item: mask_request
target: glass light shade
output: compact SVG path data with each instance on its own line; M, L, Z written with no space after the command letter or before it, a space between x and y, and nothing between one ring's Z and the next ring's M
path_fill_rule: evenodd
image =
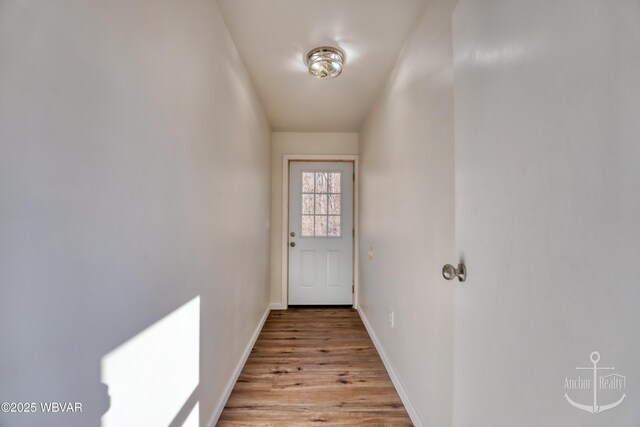
M309 73L315 77L322 79L327 78L334 78L341 74L343 68L344 54L341 50L331 47L319 47L310 51L307 56L307 64L309 68Z

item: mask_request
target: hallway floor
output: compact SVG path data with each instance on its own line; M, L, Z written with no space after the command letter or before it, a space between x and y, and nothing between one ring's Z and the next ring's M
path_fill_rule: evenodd
M411 421L356 310L348 308L297 308L271 312L248 359L219 420L218 426L318 426L322 425L377 426L411 426Z

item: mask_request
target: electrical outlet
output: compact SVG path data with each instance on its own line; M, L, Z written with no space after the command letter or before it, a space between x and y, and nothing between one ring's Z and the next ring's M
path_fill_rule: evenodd
M392 309L389 313L389 326L390 328L394 328L394 312Z

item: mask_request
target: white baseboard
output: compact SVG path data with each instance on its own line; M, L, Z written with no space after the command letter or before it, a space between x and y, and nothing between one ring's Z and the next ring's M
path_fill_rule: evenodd
M232 376L226 386L223 395L220 399L208 424L206 424L210 427L214 426L217 422L231 393L242 370L260 333L272 307L270 304L267 308L244 351L234 371Z
M425 427L424 425L402 385L393 368L391 363L388 359L385 352L372 327L365 315L359 307L357 310L364 324L366 329L376 348L391 379L396 390L402 401L409 416L416 427Z
M282 310L287 309L287 306L281 303L271 303L271 309L274 310Z

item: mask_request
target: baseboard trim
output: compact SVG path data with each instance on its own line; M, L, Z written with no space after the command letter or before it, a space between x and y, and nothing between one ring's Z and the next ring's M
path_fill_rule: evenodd
M271 310L283 310L288 309L286 308L288 307L281 303L271 303L271 307L270 305Z
M396 390L402 401L409 416L416 427L425 427L410 399L394 370L391 363L387 357L385 352L373 329L366 316L360 308L356 308L374 345L378 352L389 375Z
M260 333L267 318L273 306L269 305L260 321L242 355L240 360L235 369L232 376L226 386L223 395L219 401L209 422L207 425L210 427L214 426L217 422L231 393L242 370Z

